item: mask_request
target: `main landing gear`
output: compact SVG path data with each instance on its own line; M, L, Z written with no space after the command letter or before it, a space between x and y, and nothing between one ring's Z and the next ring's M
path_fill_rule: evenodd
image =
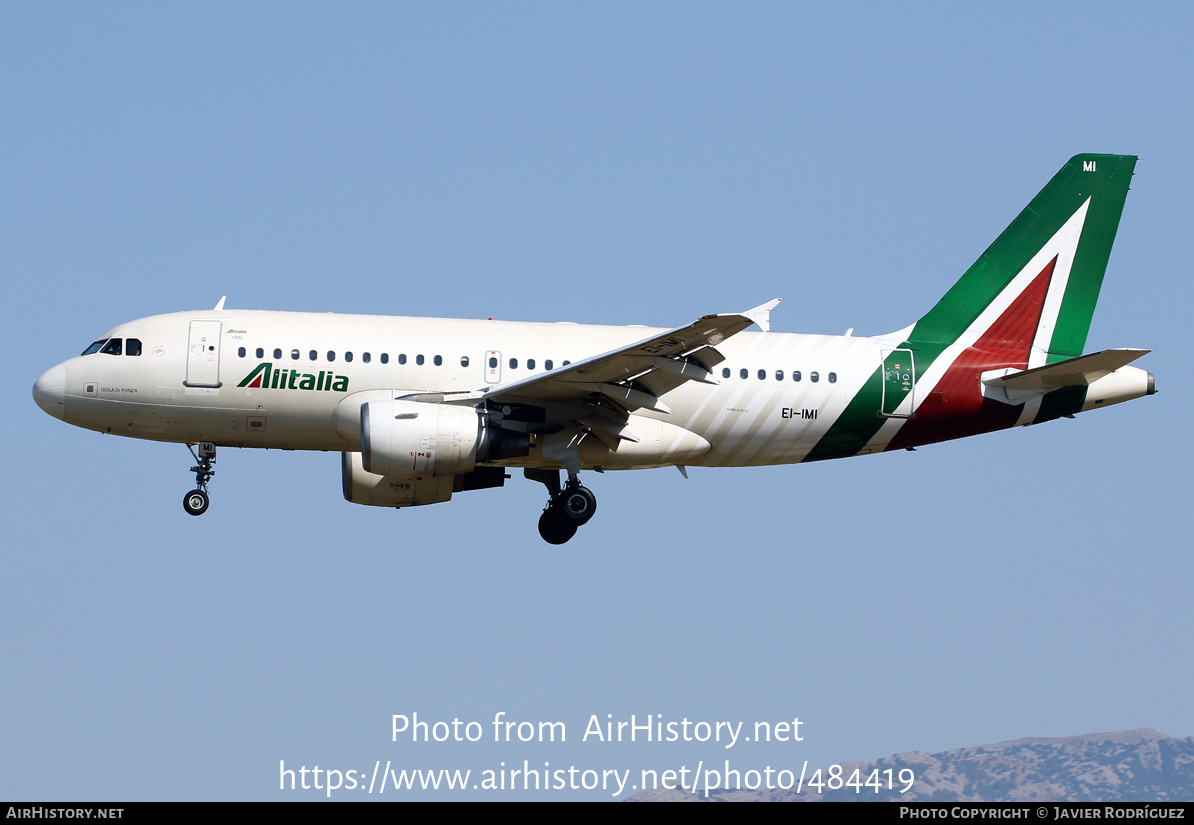
M201 442L198 446L198 454L190 444L187 445L198 464L190 468L196 477L196 489L185 494L183 501L183 506L186 512L193 516L202 515L208 508L210 503L207 488L207 484L215 472L213 467L216 456L216 446L210 442Z
M597 504L595 495L587 488L581 485L576 475L570 473L568 483L561 489L559 471L549 471L534 469L525 469L524 474L526 478L541 482L547 487L550 498L538 522L538 529L543 539L550 544L559 545L566 543L574 536L580 526L590 520L595 513Z

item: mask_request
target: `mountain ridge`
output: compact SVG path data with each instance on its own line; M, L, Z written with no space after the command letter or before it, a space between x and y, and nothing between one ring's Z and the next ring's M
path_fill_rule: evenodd
M840 775L848 780L857 769L862 782L876 770L886 777L886 770L912 769L915 773L914 786L902 795L898 788L876 792L871 788L841 788L818 793L806 786L799 795L795 789L724 790L711 792L707 799L679 790L654 790L637 793L627 801L807 801L988 802L992 801L1063 802L1194 801L1194 737L1177 738L1148 727L1131 730L1085 734L1063 737L1029 737L933 753L909 751L873 761L842 761Z

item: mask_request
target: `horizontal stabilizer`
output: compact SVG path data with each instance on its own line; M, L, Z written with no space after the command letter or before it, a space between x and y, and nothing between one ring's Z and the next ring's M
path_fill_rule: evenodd
M1110 349L1023 371L1017 371L1006 375L984 378L983 383L990 387L1016 391L1045 391L1064 387L1088 385L1128 364L1151 351L1146 349Z

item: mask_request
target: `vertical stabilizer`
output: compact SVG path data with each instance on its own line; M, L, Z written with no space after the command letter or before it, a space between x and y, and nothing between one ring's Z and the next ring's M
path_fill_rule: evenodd
M915 323L900 346L894 348L805 460L818 460L947 439L1053 417L1081 407L1084 388L1054 390L1034 409L984 404L979 378L986 370L1032 370L1082 354L1137 158L1130 155L1084 154L1073 156L928 313Z
M1054 266L1044 303L1026 307L1024 311L1038 314L1040 337L1034 335L1034 342L1047 364L1082 354L1137 157L1128 155L1083 154L1072 157L1056 175L933 308L917 322L908 339L912 342L942 349L966 334L996 303L1010 304L1050 265Z

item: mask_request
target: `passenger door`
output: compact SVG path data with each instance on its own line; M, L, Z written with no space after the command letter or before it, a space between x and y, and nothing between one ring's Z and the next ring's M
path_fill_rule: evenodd
M184 386L217 388L222 385L219 378L220 358L220 342L222 322L213 320L194 320L190 322L187 359L187 371Z

